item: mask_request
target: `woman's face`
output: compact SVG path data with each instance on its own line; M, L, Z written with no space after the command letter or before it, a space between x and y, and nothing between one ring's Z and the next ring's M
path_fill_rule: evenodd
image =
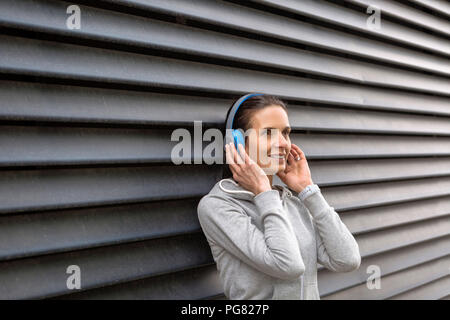
M246 150L250 157L268 174L272 175L285 170L287 163L287 158L290 152L291 147L290 134L291 129L286 111L281 107L277 105L271 105L255 112L252 116L251 121L251 129L249 133L246 145Z

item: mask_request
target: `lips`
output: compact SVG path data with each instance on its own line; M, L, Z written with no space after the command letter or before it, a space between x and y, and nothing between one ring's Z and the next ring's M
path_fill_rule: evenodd
M283 154L272 154L270 155L269 156L269 157L277 159L285 159L285 155Z

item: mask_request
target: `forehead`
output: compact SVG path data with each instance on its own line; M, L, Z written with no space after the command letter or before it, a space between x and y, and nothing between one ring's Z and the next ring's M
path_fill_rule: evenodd
M281 106L275 105L271 105L255 112L252 117L252 127L257 128L272 127L281 129L289 125L288 116L286 112Z

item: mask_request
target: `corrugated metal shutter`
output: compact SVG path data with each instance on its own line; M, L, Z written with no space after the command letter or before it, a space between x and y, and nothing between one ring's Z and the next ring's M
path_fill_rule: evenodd
M172 131L180 126L192 130L193 120L203 120L204 128L222 126L231 100L251 90L277 95L288 102L294 142L306 152L315 181L357 239L363 259L360 269L349 273L333 273L322 268L318 273L321 299L449 298L450 234L450 3L442 0L391 1L371 0L331 1L234 1L104 0L98 1L0 0L0 148L0 299L42 298L80 298L181 299L224 298L210 250L198 224L196 209L199 198L208 192L221 175L220 165L172 165L170 157ZM81 267L82 290L68 291L66 267L75 264ZM81 9L81 30L66 28L67 6L77 3ZM382 7L381 30L367 29L367 5ZM381 289L369 290L366 285L369 265L381 267Z

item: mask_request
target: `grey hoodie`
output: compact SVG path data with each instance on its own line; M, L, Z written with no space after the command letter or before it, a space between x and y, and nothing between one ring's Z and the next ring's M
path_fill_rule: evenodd
M320 299L317 283L317 262L335 272L348 272L359 268L361 260L358 244L333 208L326 201L316 184L314 192L308 193L302 201L299 194L285 186L274 185L272 189L256 195L240 186L237 182L230 178L217 182L208 194L201 199L198 205L198 216L200 224L208 242L224 289L225 296L229 299L288 299L293 300Z

